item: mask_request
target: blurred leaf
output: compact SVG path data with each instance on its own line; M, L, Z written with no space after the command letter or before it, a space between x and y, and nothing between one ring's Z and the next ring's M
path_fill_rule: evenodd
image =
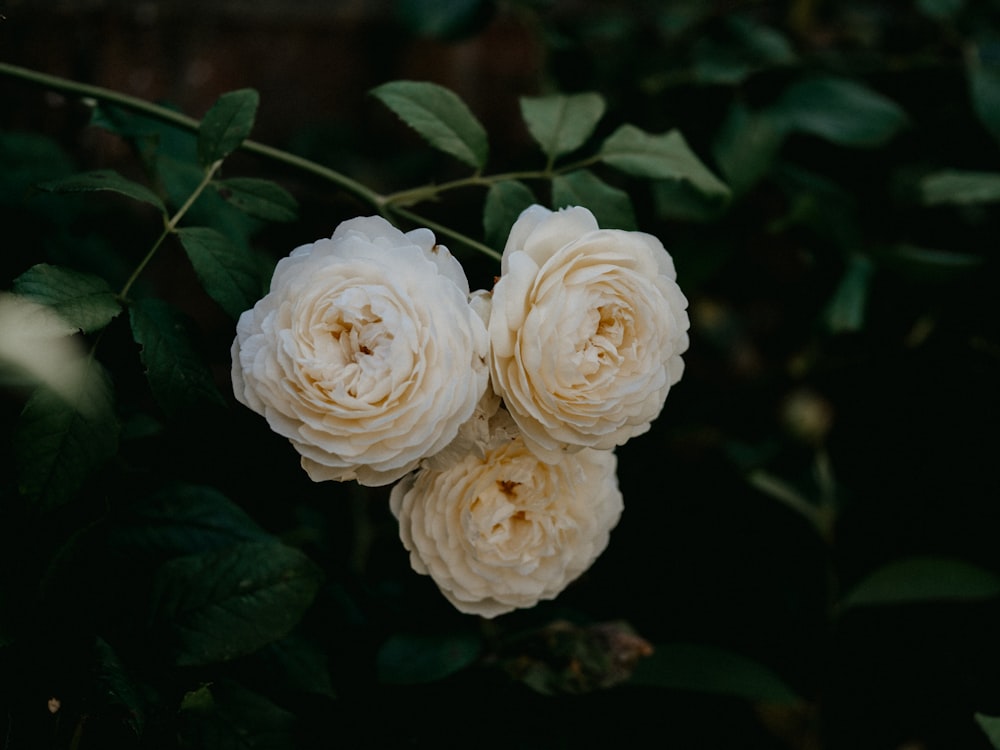
M601 180L590 171L581 169L562 175L557 175L552 182L552 207L556 209L568 206L582 206L590 209L601 227L628 230L635 230L637 226L634 209L630 196L625 192L609 185Z
M53 181L75 172L75 166L72 160L53 139L37 134L16 132L0 132L0 205L22 205L29 189L44 181Z
M927 248L906 244L898 244L883 251L879 257L882 266L896 270L916 280L937 283L950 281L980 267L984 262L984 258L978 255Z
M114 714L134 739L141 735L145 721L145 715L143 703L136 688L125 672L124 668L113 648L101 638L97 638L94 645L93 660L93 682L89 704L90 711L105 714Z
M1000 173L960 171L943 171L928 175L921 181L920 186L923 202L930 205L946 203L959 205L1000 201Z
M424 635L399 633L390 637L379 650L376 660L377 672L381 682L396 684L416 684L437 681L468 667L476 661L481 653L482 645L480 638L472 633Z
M37 264L26 271L13 281L13 288L16 293L52 308L70 325L87 333L100 330L122 311L116 295L102 278L63 267L46 264Z
M39 388L25 405L16 428L14 450L18 460L20 492L42 508L51 508L68 502L93 471L117 451L119 429L114 408L114 396L110 379L102 366L91 357L87 359L82 378L77 384L76 399L68 401L45 388Z
M452 91L434 83L402 80L389 82L375 88L371 93L436 148L453 156L469 166L480 169L485 166L488 156L487 132L461 99Z
M41 190L60 193L73 192L111 191L151 205L157 208L160 212L165 214L166 210L160 198L143 185L128 180L113 170L105 169L76 174L62 179L42 183L38 186Z
M671 689L729 695L760 702L786 704L801 702L801 698L768 668L753 659L719 648L693 644L675 643L656 645L653 654L639 662L631 679L631 684Z
M492 184L487 193L484 206L484 234L489 245L501 251L504 247L512 226L523 211L536 202L535 196L529 188L522 183L514 180L508 180Z
M732 14L725 17L725 22L732 36L751 59L760 64L788 64L796 61L796 55L791 44L784 34L769 26L760 23L748 16L739 14Z
M697 25L704 22L706 16L713 15L713 9L701 0L676 0L672 2L654 6L657 12L656 27L665 35L671 37L677 36L689 31Z
M234 319L257 302L262 283L257 274L259 266L251 256L237 248L221 232L205 227L184 227L175 231L205 291Z
M854 147L876 147L884 144L909 122L907 115L895 102L856 81L830 76L809 78L792 84L768 110L775 123L788 131L795 131L818 136L838 145Z
M666 180L652 182L652 193L657 217L674 221L699 222L708 222L718 219L724 212L729 202L720 196L709 196L697 190L688 181Z
M151 165L165 135L166 124L143 116L137 113L103 102L97 102L92 109L89 125L120 136L132 145L140 159L147 167ZM177 127L168 129L177 133Z
M296 717L264 696L248 689L229 679L224 678L185 694L178 715L180 746L189 750L295 750L300 747L296 734Z
M866 243L858 214L856 196L824 175L806 170L783 161L773 169L772 178L785 194L789 207L785 215L771 222L767 227L768 231L776 234L799 226L807 228L820 241L831 244L846 256L854 253Z
M985 36L968 49L965 54L969 89L973 107L981 122L996 140L1000 141L1000 62L1000 39Z
M778 31L741 15L734 14L724 18L724 33L718 37L700 36L694 44L694 71L698 80L709 83L734 84L741 82L754 72L770 66L788 64L795 61L796 56L788 40Z
M949 600L971 600L991 598L1000 594L1000 578L992 572L973 564L959 560L941 557L913 557L888 564L871 573L846 594L840 604L843 609L867 605L878 605Z
M975 713L974 717L976 722L984 732L994 748L1000 749L1000 717L991 716L981 713Z
M870 289L873 265L867 257L859 255L852 255L825 313L825 320L830 331L835 333L859 331L863 328L865 313Z
M553 160L582 146L590 136L604 113L606 105L603 97L596 93L582 93L573 95L553 95L541 97L521 97L520 102L521 113L530 133L546 155Z
M916 5L919 11L930 18L937 20L945 20L953 17L961 11L964 5L964 0L916 0Z
M191 130L163 120L119 107L107 102L98 102L92 111L90 125L101 128L121 136L131 143L146 166L152 165L154 157L166 155L193 163L197 163L197 129ZM177 107L168 102L161 102L160 106L179 112Z
M729 196L729 188L716 177L698 158L690 149L680 132L674 130L662 135L651 135L632 125L622 125L604 141L599 155L608 164L632 175L657 179L682 179L688 181L702 192L711 195Z
M208 167L216 161L224 158L237 149L250 134L253 128L259 102L259 95L256 90L247 88L225 93L220 97L204 116L199 127L197 144L199 160L203 167Z
M767 111L752 112L740 102L736 101L732 105L726 118L715 139L713 153L722 173L735 193L742 195L768 174L784 139L784 133Z
M332 698L336 697L327 662L327 656L316 643L295 631L287 636L263 647L253 657L251 667L256 675L264 681L271 689L285 693L309 693Z
M202 665L226 661L249 654L287 634L300 620L312 602L321 582L322 574L319 568L299 550L277 542L244 542L206 553L175 558L161 565L154 578L150 618L155 627L168 633L174 663L181 666Z
M472 34L483 28L493 15L495 8L495 0L396 0L395 4L396 14L405 26L415 34L448 40L455 40Z
M202 408L206 403L225 404L224 400L215 385L210 370L192 346L188 332L189 324L186 318L166 303L152 298L144 298L134 302L129 309L131 327L135 341L142 347L140 354L153 395L166 413L173 414L191 408Z
M176 484L165 488L130 506L123 518L108 531L107 546L123 557L167 558L211 551L229 546L236 542L265 541L272 539L243 510L216 489L198 485Z
M295 198L279 185L269 180L253 178L229 178L231 179L213 181L212 185L223 199L251 216L270 221L288 222L298 219L298 204Z

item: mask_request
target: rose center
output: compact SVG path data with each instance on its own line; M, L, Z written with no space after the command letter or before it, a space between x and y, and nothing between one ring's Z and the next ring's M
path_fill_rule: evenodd
M309 354L304 363L306 377L326 397L339 402L344 398L372 404L380 403L389 396L392 386L391 365L395 352L394 322L397 316L390 305L382 304L359 289L353 289L327 299L322 305L318 306L305 339L305 349Z
M492 564L535 567L542 558L551 554L560 536L560 528L567 522L554 516L547 500L538 494L538 489L513 480L497 479L491 487L484 488L469 505L464 515L463 524L467 538L480 560L490 560Z
M582 328L582 335L576 351L575 361L580 373L588 379L592 377L604 368L619 368L625 359L622 350L627 347L630 336L630 322L628 316L619 304L604 304L590 311Z

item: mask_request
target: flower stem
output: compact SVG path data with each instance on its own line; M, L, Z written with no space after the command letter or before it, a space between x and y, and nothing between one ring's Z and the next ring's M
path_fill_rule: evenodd
M123 300L127 298L128 293L141 274L153 258L167 236L174 232L178 223L183 217L209 184L222 163L221 158L209 166L199 184L179 209L166 223L163 230L147 254L140 262L122 288L118 296Z
M441 235L449 237L496 260L502 257L495 250L455 230L428 220L395 204L431 199L441 192L469 186L487 186L506 179L546 179L555 174L585 165L589 160L555 170L515 172L486 176L478 174L436 186L425 186L385 196L335 170L294 154L251 140L246 140L240 145L243 150L314 175L336 185L371 206L386 218L393 214L424 225ZM32 83L61 93L113 104L154 118L192 132L198 132L200 121L157 104L101 87L82 83L6 63L0 61L0 74ZM120 296L124 298L166 237L171 233L179 220L208 184L218 165L209 170L195 192L171 220L152 248L123 287Z
M412 222L430 229L439 235L443 235L459 242L499 262L502 258L501 254L486 245L475 240L463 234L408 210L397 206L390 206L391 212Z
M436 198L439 194L456 189L479 186L487 187L499 182L510 180L551 180L553 177L587 167L600 161L600 156L595 155L555 168L551 162L543 170L528 170L484 175L477 173L471 176L438 184L403 190L383 197L384 203L388 205L409 205Z
M157 104L101 87L85 84L6 63L0 61L0 74L30 82L54 91L113 104L154 118L192 132L198 132L200 121ZM240 147L246 151L318 176L351 193L375 208L380 209L385 200L381 195L347 176L297 155L251 140L245 140Z

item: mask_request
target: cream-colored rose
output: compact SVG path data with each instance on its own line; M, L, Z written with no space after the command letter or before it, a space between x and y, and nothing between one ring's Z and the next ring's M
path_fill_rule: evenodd
M483 321L470 305L468 282L458 261L424 228L404 234L383 219L370 216L341 223L332 237L298 248L277 264L268 294L240 317L232 350L232 381L237 399L266 418L272 430L288 438L302 456L302 466L314 481L356 479L367 486L389 484L416 467L421 459L445 449L472 414L488 386L488 338Z
M527 448L521 437L509 438L480 457L472 453L442 472L425 468L404 478L391 490L390 507L399 520L400 537L410 553L411 566L419 573L430 575L448 600L461 611L489 618L554 597L589 567L607 545L610 531L619 519L624 504L616 481L616 458L611 451L585 450L563 456L556 464L543 462Z
M684 368L681 354L688 348L687 300L675 282L676 274L671 257L656 237L638 232L600 229L593 215L586 208L574 207L552 212L538 205L524 211L512 228L503 255L500 278L494 288L489 326L493 383L532 449L545 460L554 461L563 453L585 447L608 449L646 431L661 410L670 387L680 379Z

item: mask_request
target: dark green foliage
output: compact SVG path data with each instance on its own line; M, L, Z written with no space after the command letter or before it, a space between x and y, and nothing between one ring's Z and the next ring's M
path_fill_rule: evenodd
M171 414L176 414L210 404L222 405L223 400L206 365L191 340L191 325L188 319L161 300L149 298L138 300L129 306L129 315L132 332L136 342L141 347L140 354L152 392L163 410Z
M0 505L0 747L111 748L487 747L956 748L1000 748L1000 572L997 449L999 390L1000 19L993 1L721 3L643 0L633 4L400 0L388 16L332 34L325 24L290 43L272 17L210 27L195 13L159 41L184 65L163 90L183 102L208 102L188 85L188 46L231 25L266 42L263 67L238 68L230 35L206 85L258 85L222 95L199 122L169 108L174 119L69 95L47 98L0 75L0 259L7 291L51 308L64 320L81 378L12 377L3 360ZM603 557L556 600L486 622L457 613L409 564L383 490L308 480L290 446L231 396L233 321L265 293L275 261L353 216L383 212L406 231L420 223L406 209L499 252L516 217L531 204L589 207L602 227L649 231L672 253L692 321L684 374L649 432L617 450L626 510ZM104 56L76 49L96 27L85 13L72 44L61 37L65 15L44 18L57 48L71 49L79 75L98 75ZM376 189L406 189L377 205L322 175L331 168ZM474 288L489 288L500 267L491 257L462 256ZM425 142L390 143L383 104ZM7 9L0 32L13 60L22 27ZM251 134L312 166L252 152ZM317 52L308 35L321 36L343 71ZM299 50L310 60L307 74L284 68ZM434 230L449 248L470 246Z

